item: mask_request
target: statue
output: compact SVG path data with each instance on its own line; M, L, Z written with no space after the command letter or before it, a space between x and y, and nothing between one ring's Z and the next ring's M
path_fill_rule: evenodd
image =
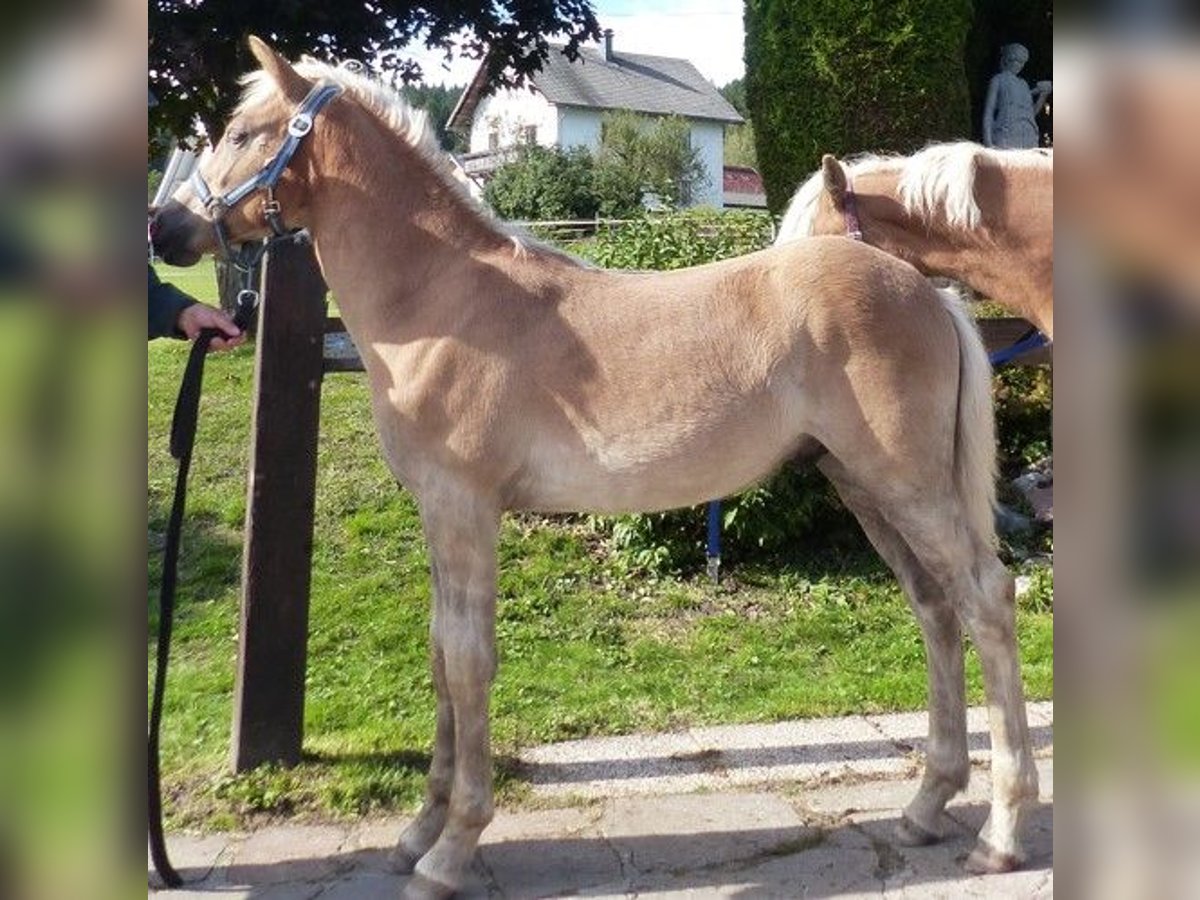
M1012 43L1000 48L1000 71L992 77L987 90L982 126L983 142L986 146L1000 148L1036 148L1039 143L1039 133L1035 119L1046 103L1052 90L1052 81L1038 81L1032 93L1026 81L1017 75L1029 59L1028 50L1021 44Z

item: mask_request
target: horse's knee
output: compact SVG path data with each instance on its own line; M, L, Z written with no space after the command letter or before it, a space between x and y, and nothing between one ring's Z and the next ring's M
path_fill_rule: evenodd
M960 608L964 624L977 642L991 643L996 642L1006 643L1012 641L1015 630L1015 580L1010 572L996 559L993 565L980 566L976 581L976 589L967 591Z
M483 830L494 818L494 799L490 790L483 787L477 787L472 789L456 791L451 803L450 817L455 825L466 830Z

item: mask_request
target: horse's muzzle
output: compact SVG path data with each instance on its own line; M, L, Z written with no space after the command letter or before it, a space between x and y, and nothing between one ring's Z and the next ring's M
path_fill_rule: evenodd
M197 263L205 250L204 239L213 227L206 220L175 200L171 200L153 216L150 225L150 238L156 255L169 264L177 266L190 266Z

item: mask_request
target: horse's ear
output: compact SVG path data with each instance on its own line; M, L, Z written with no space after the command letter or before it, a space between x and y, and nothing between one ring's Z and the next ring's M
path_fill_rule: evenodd
M824 186L837 208L841 208L848 188L846 173L841 163L832 154L824 154L821 165Z
M286 98L294 102L300 102L308 92L312 85L309 81L295 71L291 64L264 41L253 34L248 39L251 52L269 77L274 81Z

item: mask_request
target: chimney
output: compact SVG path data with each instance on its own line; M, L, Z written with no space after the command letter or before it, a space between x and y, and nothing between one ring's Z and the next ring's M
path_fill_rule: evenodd
M612 46L614 33L612 28L607 28L603 31L604 43L604 58L606 62L612 62Z

